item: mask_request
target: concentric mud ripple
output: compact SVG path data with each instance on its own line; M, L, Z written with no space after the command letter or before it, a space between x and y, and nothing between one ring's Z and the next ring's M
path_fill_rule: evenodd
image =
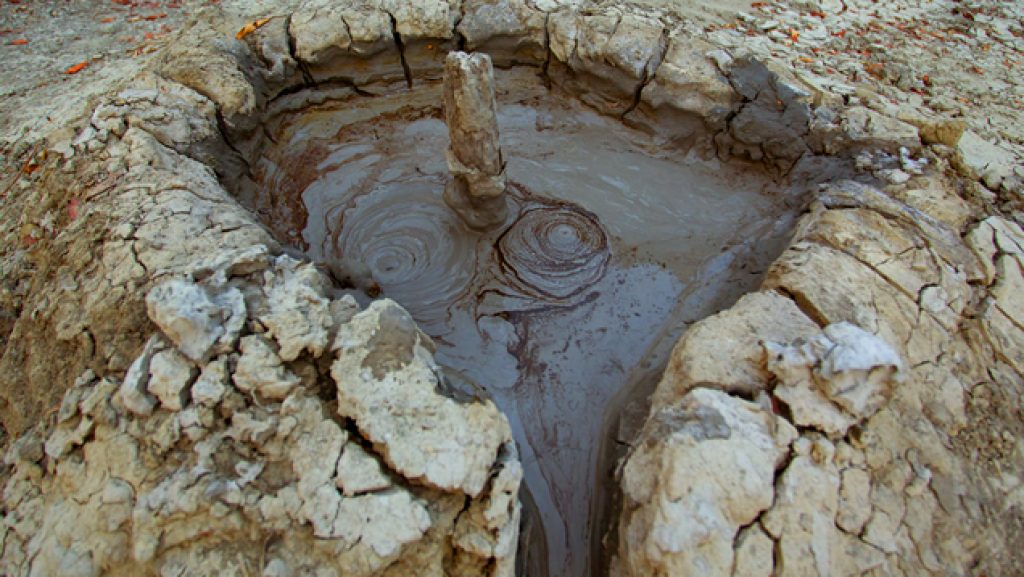
M500 266L510 286L533 298L562 305L592 286L602 278L611 255L608 239L596 216L576 207L565 205L550 205L527 209L502 235L497 244Z
M403 304L428 332L443 331L449 308L465 293L476 268L475 244L455 214L443 203L432 182L406 183L399 187L383 187L358 197L343 213L343 224L337 228L333 246L342 263L362 263L387 296Z

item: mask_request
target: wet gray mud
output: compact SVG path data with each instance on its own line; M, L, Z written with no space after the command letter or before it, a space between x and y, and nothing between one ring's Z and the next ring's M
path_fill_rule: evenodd
M664 367L673 343L689 324L726 307L759 284L762 271L784 247L805 189L777 183L755 167L730 165L665 148L644 133L599 114L564 93L545 88L531 69L496 70L501 140L509 179L509 217L502 227L484 234L469 230L441 199L448 175L444 153L448 143L439 82L379 96L358 95L279 115L266 125L270 142L238 195L283 240L329 268L337 279L373 297L379 293L404 305L437 344L437 357L452 388L465 395L491 397L510 418L526 472L526 483L537 515L530 533L544 537L521 552L541 574L579 576L595 571L603 511L593 503L607 503L616 443L627 442L629 423L642 421L647 396Z

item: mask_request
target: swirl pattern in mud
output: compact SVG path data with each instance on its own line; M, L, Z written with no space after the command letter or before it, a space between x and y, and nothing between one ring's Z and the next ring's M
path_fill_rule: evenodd
M497 246L501 268L509 285L536 299L548 302L557 301L561 304L591 287L602 278L611 255L608 239L596 217L579 208L566 205L548 205L525 210L499 240Z
M433 182L404 183L401 187L383 187L358 197L344 213L344 224L337 228L333 248L344 263L362 263L387 296L401 302L427 330L442 330L449 309L464 293L472 279L476 266L476 247L456 215L442 202Z

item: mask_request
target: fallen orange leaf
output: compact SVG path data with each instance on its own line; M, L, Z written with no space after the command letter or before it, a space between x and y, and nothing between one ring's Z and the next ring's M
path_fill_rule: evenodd
M30 42L26 39L22 38L23 39L17 39L10 42L11 45L25 45L29 43Z
M815 60L813 58L805 57L801 57L798 59L802 62L807 63L813 63Z
M241 40L270 21L272 18L261 18L248 23L237 32L235 38Z
M77 219L79 212L79 198L72 198L68 205L68 215L70 220L74 220Z
M101 23L111 23L115 21L115 18L113 17L107 17L102 19L101 18Z
M89 62L87 61L83 61L68 68L65 72L67 74L75 74L83 69L88 66Z
M148 15L143 17L144 20L151 21L153 21L164 18L168 15L165 13L160 13L158 14Z

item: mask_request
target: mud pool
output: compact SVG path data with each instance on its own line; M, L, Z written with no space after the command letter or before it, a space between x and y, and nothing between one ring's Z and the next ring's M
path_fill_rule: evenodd
M756 169L735 167L663 147L642 132L597 113L567 95L547 90L530 69L496 70L501 140L509 178L509 218L499 230L481 234L467 229L441 198L448 175L444 158L448 135L443 119L440 82L375 96L357 95L277 115L267 126L267 146L238 195L281 239L328 268L341 285L352 286L361 298L388 296L406 307L439 347L436 356L452 388L462 395L491 397L510 418L526 472L526 482L545 538L519 553L555 575L589 575L602 533L597 497L610 487L616 444L628 442L629 423L619 423L623 409L638 422L642 421L646 395L656 382L677 337L691 323L725 307L759 283L762 270L784 247L803 191L775 183Z

